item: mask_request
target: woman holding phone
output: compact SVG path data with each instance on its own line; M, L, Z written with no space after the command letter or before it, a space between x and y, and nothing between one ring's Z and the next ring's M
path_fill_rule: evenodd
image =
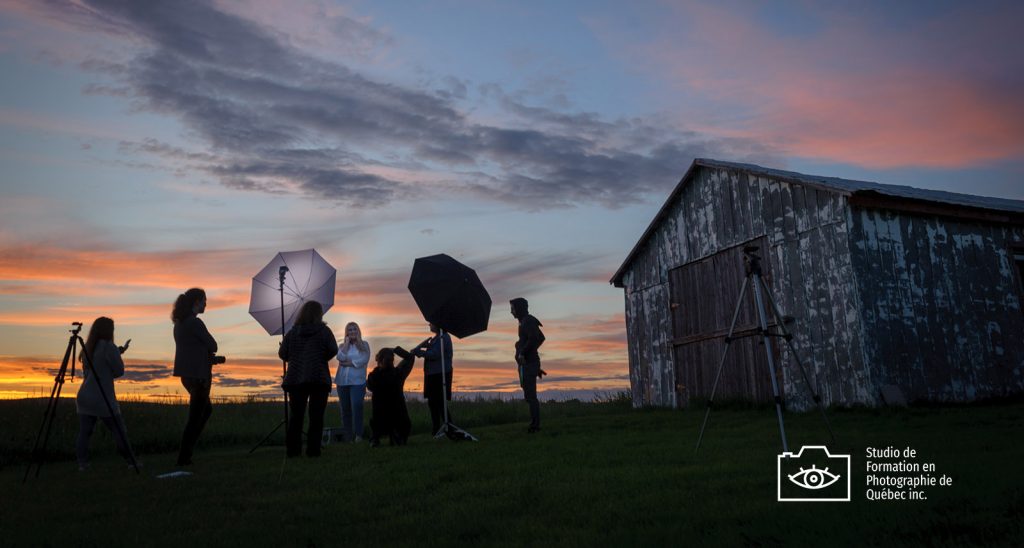
M121 347L117 347L114 342L114 321L107 317L99 317L93 322L83 349L78 359L83 363L84 380L76 396L76 409L79 416L80 427L76 442L76 454L80 472L89 468L88 447L97 421L102 421L113 435L119 454L132 466L131 450L126 437L126 431L115 394L114 379L124 375L125 369L121 354L126 350L130 340Z
M370 358L370 345L362 339L361 330L357 323L351 322L346 325L344 340L339 346L337 356L339 363L335 378L342 418L344 441L361 441L364 433L363 414L363 407L366 390L367 368Z

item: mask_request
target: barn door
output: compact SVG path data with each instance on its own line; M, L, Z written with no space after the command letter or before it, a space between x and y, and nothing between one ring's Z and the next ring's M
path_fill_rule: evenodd
M673 339L677 394L680 405L688 404L693 398L706 399L710 394L715 374L725 346L724 339L727 334L745 273L742 250L745 245L759 245L765 279L771 286L766 238L760 238L722 251L707 258L683 265L670 271L670 307L673 317ZM731 344L716 396L716 401L737 400L773 402L768 366L761 337L748 337L736 340ZM758 322L752 291L748 289L744 294L736 328L736 335L756 331ZM776 344L775 357L779 356Z

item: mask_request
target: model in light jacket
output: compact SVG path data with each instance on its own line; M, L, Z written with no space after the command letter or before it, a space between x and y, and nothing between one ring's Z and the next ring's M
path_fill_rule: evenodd
M366 390L367 368L370 358L371 350L369 344L363 340L360 327L354 321L346 324L344 340L339 346L337 357L339 363L335 377L342 418L344 441L361 441L364 433L363 404Z
M91 327L83 350L79 359L83 362L84 379L76 397L76 409L79 416L80 427L76 443L76 454L80 470L86 470L89 465L88 449L90 440L97 421L102 421L110 431L116 442L119 454L131 463L130 449L126 437L126 433L114 390L114 379L124 375L125 368L120 349L113 343L114 323L112 319L105 317L96 318Z

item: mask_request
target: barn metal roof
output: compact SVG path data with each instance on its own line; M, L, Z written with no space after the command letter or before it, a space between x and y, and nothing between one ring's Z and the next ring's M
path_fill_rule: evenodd
M622 277L632 261L663 218L668 212L699 166L736 170L810 187L847 196L870 196L890 198L895 202L908 200L919 203L928 203L960 207L972 210L984 210L1024 215L1024 201L917 188L913 187L806 174L764 167L759 165L700 158L696 158L691 165L610 281L614 285L621 287Z
M752 164L736 163L703 158L695 160L693 164L745 171L754 174L785 180L847 195L851 195L860 192L873 192L887 196L1001 211L1024 213L1024 201L917 188L913 187L814 175L768 168Z

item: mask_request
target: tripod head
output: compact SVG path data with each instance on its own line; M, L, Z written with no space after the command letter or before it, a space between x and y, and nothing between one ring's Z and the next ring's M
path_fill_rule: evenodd
M286 273L290 270L287 266L282 266L280 267L279 268L279 281L282 286L284 282Z
M73 322L71 323L72 327L73 328L68 331L74 336L78 336L82 328L83 324L80 322Z
M759 246L753 245L748 245L743 248L744 258L743 258L747 277L753 274L760 276L762 275L762 271L760 263L761 257L754 253L759 250Z

